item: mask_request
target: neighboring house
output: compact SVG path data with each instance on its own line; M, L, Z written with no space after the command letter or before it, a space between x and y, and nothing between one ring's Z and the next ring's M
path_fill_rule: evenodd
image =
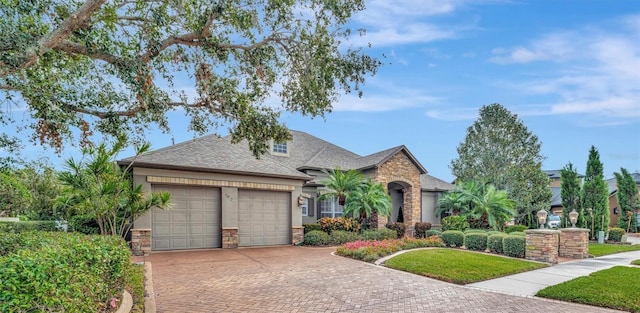
M152 210L134 222L134 229L151 229L151 250L174 250L183 249L272 245L297 243L302 240L304 223L312 223L323 217L337 217L342 215L342 208L335 199L317 201L323 187L320 182L326 177L322 170L339 167L344 170L355 169L384 186L392 197L393 211L389 220L382 217L375 219L375 226L381 227L389 221L395 221L401 207L407 233L412 234L415 223L422 221L440 224L434 213L438 196L444 191L452 189L453 185L428 175L426 170L405 146L399 146L366 156L362 156L303 132L291 131L292 139L286 142L270 144L269 152L256 160L245 143L231 144L230 138L211 135L152 151L136 158L133 167L134 183L142 184L145 191L170 191L173 206L172 210ZM123 165L130 164L134 158L128 158L118 162Z
M563 205L562 207L560 170L552 170L550 171L545 171L549 177L550 181L550 188L552 192L551 207L551 213L558 215L562 215ZM620 215L617 197L617 185L615 177L606 180L609 194L608 205L609 203L610 219L609 227L616 227L619 215ZM640 173L635 173L631 174L640 189ZM581 180L584 176L579 174L578 176Z

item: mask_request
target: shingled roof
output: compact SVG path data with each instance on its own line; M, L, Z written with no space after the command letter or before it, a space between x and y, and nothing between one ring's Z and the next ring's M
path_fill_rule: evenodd
M198 138L149 152L137 158L135 164L140 167L147 167L169 169L182 169L215 172L241 173L261 176L298 178L308 180L312 178L299 171L306 169L332 169L338 167L344 170L361 170L378 167L394 155L400 152L405 153L410 160L415 164L422 174L427 174L426 170L408 150L405 146L399 146L385 150L366 156L362 156L304 132L291 130L292 139L287 142L289 152L288 156L273 155L268 153L256 159L250 151L246 142L231 144L230 136L222 137L211 135ZM127 165L134 158L126 158L119 162Z
M442 191L448 191L453 189L454 185L452 184L432 176L427 174L422 174L420 178L421 184L421 190Z

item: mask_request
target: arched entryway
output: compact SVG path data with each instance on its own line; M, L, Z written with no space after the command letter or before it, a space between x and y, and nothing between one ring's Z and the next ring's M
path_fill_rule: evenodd
M404 197L405 187L397 182L392 182L388 184L388 191L390 198L391 196L392 208L391 213L389 217L389 222L404 222L404 212L402 212L402 208L404 208Z

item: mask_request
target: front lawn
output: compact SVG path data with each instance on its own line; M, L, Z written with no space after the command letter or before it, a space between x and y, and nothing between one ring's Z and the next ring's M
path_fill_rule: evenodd
M386 266L392 268L425 276L441 280L458 284L467 284L532 270L542 268L547 266L546 264L479 253L450 249L428 249L408 252L397 256L385 262Z
M631 251L636 251L640 250L640 245L607 244L589 243L589 254L593 255L596 257L612 254Z
M545 288L538 292L537 296L565 301L574 302L640 313L640 269L631 267L621 266L617 266L612 268L592 273L588 276L578 278L556 285Z
M631 264L640 266L640 259L636 260L635 260L631 262Z

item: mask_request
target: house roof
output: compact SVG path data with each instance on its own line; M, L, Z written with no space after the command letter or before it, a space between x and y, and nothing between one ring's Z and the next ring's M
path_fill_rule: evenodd
M260 176L293 178L309 180L313 178L299 171L306 169L332 169L338 167L344 170L362 170L380 166L395 154L404 153L412 161L422 174L427 174L426 170L408 150L405 146L399 146L364 156L359 155L336 145L301 131L289 130L293 138L287 142L288 150L288 156L274 155L267 153L256 159L249 149L246 141L232 145L230 136L222 137L214 135L209 135L152 151L138 157L135 162L137 166L168 169L196 170L200 171L238 173ZM120 161L121 164L128 164L134 159L130 157Z
M561 170L544 170L544 171L550 179L560 179L561 177ZM577 173L578 178L582 178L585 176L584 175Z
M454 185L442 180L427 174L423 174L420 176L421 186L422 190L445 191L452 190L454 187Z
M552 196L551 201L551 207L555 207L562 206L561 189L561 187L551 187Z

